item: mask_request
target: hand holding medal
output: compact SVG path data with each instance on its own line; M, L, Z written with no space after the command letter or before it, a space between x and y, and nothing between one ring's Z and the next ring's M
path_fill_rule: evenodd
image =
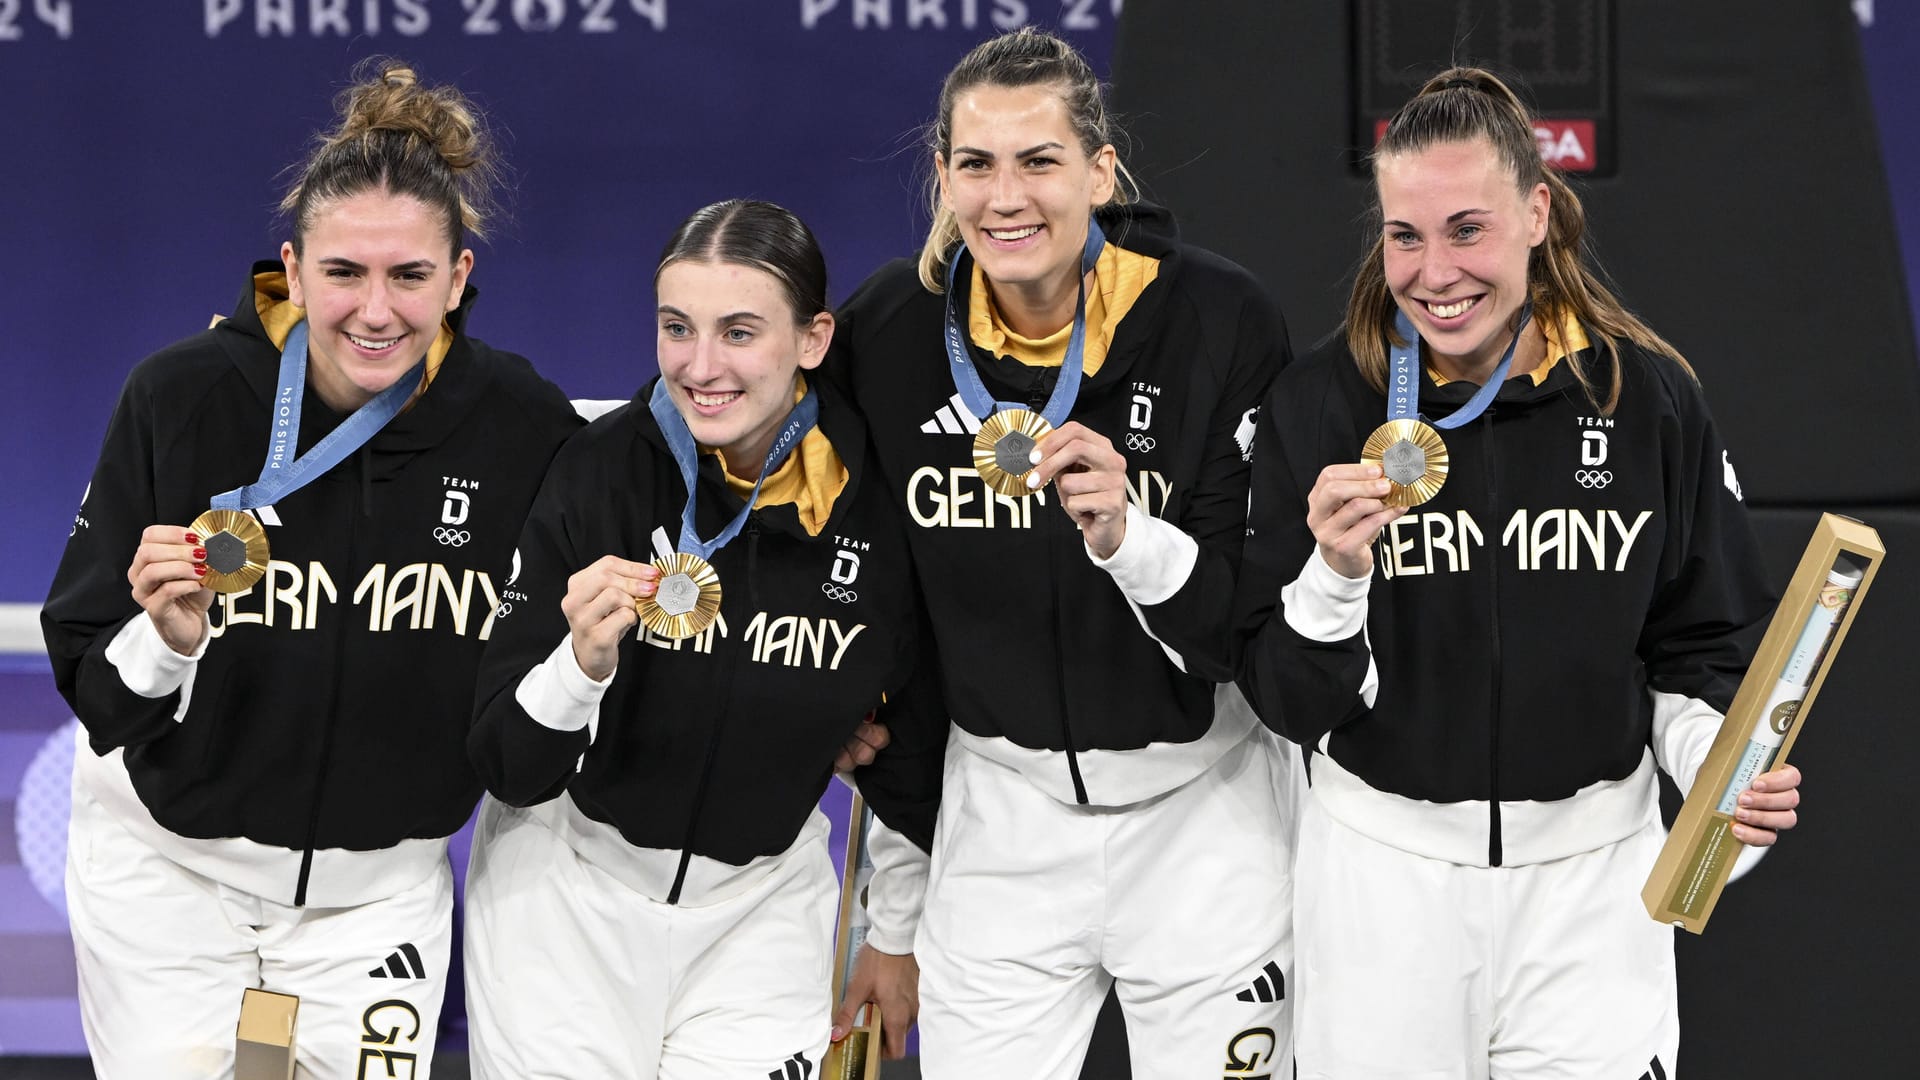
M1124 455L1114 449L1109 439L1073 420L1045 437L1031 453L1032 467L1025 478L1028 489L1036 490L1052 480L1062 507L1079 528L1088 547L1101 559L1110 558L1124 538L1127 497Z
M1372 546L1382 529L1410 509L1438 495L1447 478L1451 461L1439 431L1458 428L1483 414L1511 370L1513 357L1530 317L1530 307L1522 306L1514 336L1495 369L1469 400L1452 414L1429 425L1418 414L1421 340L1405 312L1396 313L1396 342L1389 351L1388 420L1365 440L1359 463L1330 465L1321 472L1308 496L1307 519L1325 563L1342 576L1355 580L1372 575Z
M1386 503L1392 487L1377 464L1344 463L1326 466L1321 472L1307 498L1307 522L1317 542L1322 559L1339 575L1354 580L1370 577L1373 569L1372 545L1384 527L1407 512L1405 506Z
M191 655L207 631L206 615L215 594L202 586L203 576L210 572L205 563L208 554L198 533L177 526L155 525L145 528L127 575L135 601L144 609L167 646L180 655Z
M411 398L425 371L419 362L386 389L372 398L303 454L294 455L307 372L309 327L304 320L292 327L282 351L275 410L270 423L268 450L259 481L213 497L212 507L187 527L148 526L127 575L136 601L145 609L168 646L182 655L191 654L205 632L205 616L215 593L236 593L250 588L264 576L270 559L266 530L249 511L271 504L329 470L374 436Z
M560 604L570 628L574 656L583 673L597 682L606 679L617 668L619 644L640 620L639 604L654 595L662 573L656 566L607 555L569 577L567 591Z

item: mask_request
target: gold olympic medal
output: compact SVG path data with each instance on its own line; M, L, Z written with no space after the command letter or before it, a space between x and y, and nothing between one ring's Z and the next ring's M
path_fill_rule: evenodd
M1361 455L1361 462L1381 466L1391 486L1390 493L1382 500L1387 506L1414 507L1428 501L1440 491L1448 475L1449 463L1448 451L1438 432L1430 426L1418 420L1401 419L1390 421L1375 430L1365 442Z
M195 519L187 530L200 537L200 546L206 550L205 564L208 572L201 580L206 587L220 593L234 593L248 589L264 576L270 556L268 540L263 528L253 517L241 510L210 509Z
M662 571L654 595L637 599L635 606L640 619L649 630L659 637L676 640L693 637L710 626L719 613L722 597L721 583L715 569L698 555L676 553L667 558L655 558L651 563Z
M1023 409L1009 409L993 414L984 421L975 438L972 454L976 470L988 486L1004 496L1017 497L1033 493L1026 481L1032 465L1030 456L1038 441L1053 430L1050 424L1036 413Z

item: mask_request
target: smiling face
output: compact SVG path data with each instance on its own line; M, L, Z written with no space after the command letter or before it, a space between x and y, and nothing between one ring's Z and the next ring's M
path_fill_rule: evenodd
M962 240L983 271L1013 328L1032 337L1051 333L1070 320L1078 288L1079 262L1092 210L1113 197L1116 155L1112 146L1102 146L1089 157L1074 132L1059 87L1044 85L1009 87L986 84L959 95L952 109L950 153L935 158L943 204L954 213Z
M1513 319L1529 295L1528 272L1531 250L1547 238L1549 196L1544 182L1522 191L1487 139L1445 142L1380 158L1375 169L1383 220L1384 270L1389 292L1426 343L1433 363L1448 377L1485 381L1511 340Z
M439 330L443 317L458 306L473 262L470 249L451 257L447 227L439 215L417 198L372 189L323 204L312 215L298 255L289 241L281 250L292 302L306 309L309 332L308 379L324 403L341 413L356 409L395 382L422 359Z
M668 264L657 276L659 368L669 396L698 443L723 450L730 469L751 478L757 476L774 436L792 408L797 372L820 365L832 336L833 316L823 311L802 324L797 318L781 281L768 271L750 265L682 259Z

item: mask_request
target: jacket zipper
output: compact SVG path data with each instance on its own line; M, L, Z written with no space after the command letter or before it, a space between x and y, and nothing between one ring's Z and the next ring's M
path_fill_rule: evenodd
M1078 762L1066 688L1066 666L1064 652L1057 654L1057 685L1067 763L1078 805L1086 805L1090 802ZM1048 391L1046 384L1046 368L1036 370L1028 389L1027 402L1029 409L1037 415L1043 407ZM1068 640L1067 630L1062 624L1062 613L1056 576L1049 575L1050 585L1049 590L1056 641ZM1046 530L1049 562L1055 558L1060 531L1057 527Z
M1058 665L1057 682L1063 735L1065 743L1067 763L1074 788L1077 804L1088 805L1089 798L1078 763L1066 689L1066 666L1064 652L1056 644ZM1057 576L1051 575L1049 593L1052 603L1056 643L1069 640L1067 629L1062 623L1062 608L1059 598ZM1049 561L1052 561L1060 531L1057 527L1048 530Z
M1049 394L1049 389L1046 384L1047 368L1037 368L1029 387L1027 397L1028 410L1038 415L1041 411Z
M1503 842L1499 778L1502 668L1503 661L1499 614L1500 604L1500 567L1497 558L1490 567L1491 608L1489 621L1492 649L1492 676L1490 708L1489 771L1489 807L1490 821L1488 855L1489 866L1496 867L1503 865ZM1492 522L1498 522L1497 503L1498 492L1494 424L1495 409L1491 406L1483 414L1487 447L1483 472L1486 478L1487 500Z
M693 854L692 850L717 749L723 734L729 710L723 705L712 726L699 779L696 786L677 870L666 901L670 906L678 904ZM750 512L745 529L748 546L747 571L747 588L750 608L758 610L757 583L757 549L760 532L757 512ZM724 688L732 685L733 668L737 665L737 650L729 650L726 675L719 685Z
M294 906L305 907L323 796L330 772L331 750L339 701L339 689L344 678L346 638L346 619L336 620L333 673L327 706L322 715L320 755L309 812L307 832L297 879ZM359 455L361 503L362 515L370 517L372 513L369 451L363 446ZM357 524L352 515L348 515L347 562L348 567L357 565Z

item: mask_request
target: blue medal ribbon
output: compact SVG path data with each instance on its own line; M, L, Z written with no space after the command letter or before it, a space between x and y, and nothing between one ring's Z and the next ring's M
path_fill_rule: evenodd
M1081 381L1086 333L1086 275L1092 271L1105 244L1104 233L1090 214L1087 235L1081 258L1076 308L1066 356L1054 389L1040 415L1051 426L1057 428L1064 424L1075 402ZM949 260L946 294L946 346L956 387L964 403L976 418L983 420L996 412L1026 408L1025 404L995 401L981 380L967 346L967 335L959 313L956 292L956 279L960 258L958 248Z
M1395 330L1404 343L1391 348L1388 393L1388 420L1419 420L1418 400L1421 377L1419 366L1419 349L1421 340L1408 316L1396 310ZM1532 306L1529 302L1521 307L1517 330L1493 373L1468 401L1447 417L1429 422L1433 428L1448 430L1459 427L1477 418L1491 403L1508 374L1520 338L1530 319Z
M774 472L817 424L819 409L818 397L811 386L794 407L769 449L753 491L740 511L711 541L701 541L696 530L695 517L698 448L685 420L674 406L663 378L657 382L649 404L650 410L661 428L682 476L688 495L682 518L677 551L711 561L710 556L740 532L768 475Z
M278 375L278 390L272 409L268 452L258 481L213 497L211 508L244 511L270 505L329 471L371 439L404 407L424 377L424 357L391 386L377 394L302 455L295 456L306 378L309 325L304 319L293 327L283 349Z

